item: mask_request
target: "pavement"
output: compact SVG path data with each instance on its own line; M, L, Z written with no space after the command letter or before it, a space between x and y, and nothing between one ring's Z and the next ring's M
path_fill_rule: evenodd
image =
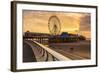
M32 50L32 49L29 45L24 42L23 45L23 62L36 62L36 59L33 51Z

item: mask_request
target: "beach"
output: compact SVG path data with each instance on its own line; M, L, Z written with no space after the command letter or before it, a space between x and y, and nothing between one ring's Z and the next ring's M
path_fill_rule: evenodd
M88 42L86 39L85 41L81 41L69 43L53 43L49 45L49 47L57 52L58 52L64 55L65 56L70 58L74 60L81 59L90 59L91 57L91 47L90 43L91 43L88 39Z

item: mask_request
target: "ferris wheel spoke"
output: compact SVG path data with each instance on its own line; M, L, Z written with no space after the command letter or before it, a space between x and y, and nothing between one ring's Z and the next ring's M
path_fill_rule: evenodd
M49 25L49 30L51 34L56 35L58 35L60 33L61 25L60 27L60 22L57 16L51 16L49 19L48 25L49 23L48 27Z

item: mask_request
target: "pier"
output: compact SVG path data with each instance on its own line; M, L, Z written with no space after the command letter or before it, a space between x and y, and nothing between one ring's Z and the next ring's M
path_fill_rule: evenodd
M57 36L56 40L55 38L51 38L51 35L43 33L38 33L26 32L24 36L23 37L23 62L39 62L54 61L62 61L75 60L79 60L90 59L91 57L90 42L92 41L88 40L90 41L86 40L83 40L83 37L79 37L79 39L78 39L77 35L73 35L69 34L71 35L66 37L66 38L64 37L62 38L59 37L61 36ZM64 38L64 42L63 39L63 38Z

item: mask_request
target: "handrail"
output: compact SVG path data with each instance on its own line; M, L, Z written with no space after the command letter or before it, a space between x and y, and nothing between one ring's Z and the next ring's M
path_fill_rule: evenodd
M35 41L32 41L41 47L45 50L52 55L57 59L61 61L67 61L72 59L68 58L61 54L45 46Z

